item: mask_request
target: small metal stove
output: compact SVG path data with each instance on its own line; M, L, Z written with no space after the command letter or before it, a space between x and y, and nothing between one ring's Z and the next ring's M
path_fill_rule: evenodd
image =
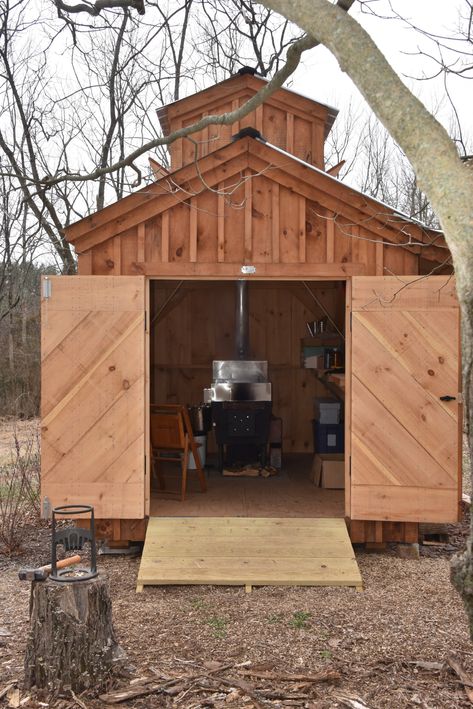
M213 381L211 387L204 390L204 401L211 403L213 424L218 448L218 467L221 472L225 464L232 465L259 462L263 467L266 463L267 448L272 410L272 391L271 384L268 380L268 362L248 359L248 335L249 331L247 281L238 281L237 286L236 331L236 348L239 359L231 360L214 360L213 365Z

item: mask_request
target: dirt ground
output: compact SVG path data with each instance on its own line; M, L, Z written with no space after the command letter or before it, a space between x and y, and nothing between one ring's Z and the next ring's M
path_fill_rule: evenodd
M222 676L244 679L243 671L262 667L267 671L305 674L331 669L341 674L338 681L312 684L302 692L304 699L268 700L261 706L290 706L326 708L346 706L393 709L418 706L427 709L471 706L457 677L446 664L450 654L455 654L473 678L473 647L468 636L466 618L460 599L449 582L449 557L465 543L466 523L450 527L450 543L436 547L422 547L420 560L399 559L394 548L377 554L356 550L365 588L362 594L350 589L261 587L246 595L242 588L222 587L193 587L145 588L143 595L134 593L139 558L100 556L100 571L110 578L114 620L119 641L127 653L132 677L151 676L183 676L210 661L231 665ZM28 528L23 558L0 558L0 691L12 679L20 679L20 698L29 696L21 688L23 654L28 626L29 584L18 582L18 566L48 555L49 529ZM160 694L137 699L120 706L148 707L253 706L251 698L225 684L204 701L203 688L196 687L180 701ZM284 686L288 696L294 694L294 683L267 682L251 679L252 688ZM90 709L106 706L90 695L79 699ZM22 706L42 707L34 696ZM363 704L344 703L347 696ZM130 679L120 679L118 685L128 686ZM62 706L81 706L72 702Z
M423 709L453 709L471 706L462 683L447 662L455 655L473 681L473 649L462 604L449 579L450 556L464 547L468 526L467 510L462 524L448 526L449 542L439 546L422 546L420 559L400 559L394 546L379 553L355 550L366 590L358 594L353 589L261 587L246 595L243 588L202 586L196 587L148 587L139 595L134 592L140 558L99 556L99 571L109 577L117 638L128 655L128 676L117 679L116 686L129 688L132 678L183 678L180 693L155 693L117 706L144 708L165 707L284 707L373 709L419 707ZM9 558L0 555L0 707L9 705L1 690L18 679L20 706L37 709L41 707L96 709L107 706L90 692L75 699L71 696L51 701L22 689L24 651L28 629L29 584L18 581L18 567L49 560L50 531L46 524L25 524L22 556ZM329 672L330 682L286 681L283 673L309 677L317 672ZM0 434L0 456L6 456L11 429ZM202 673L194 682L185 678Z

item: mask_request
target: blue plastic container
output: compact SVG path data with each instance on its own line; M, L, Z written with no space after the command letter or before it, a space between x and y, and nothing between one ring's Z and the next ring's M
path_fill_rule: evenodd
M333 453L344 453L344 423L332 424L323 424L313 419L314 452L322 454Z

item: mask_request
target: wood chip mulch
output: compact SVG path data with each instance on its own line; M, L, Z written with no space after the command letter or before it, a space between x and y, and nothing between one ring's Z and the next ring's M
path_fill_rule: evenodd
M260 587L248 595L239 587L148 587L141 595L134 592L140 558L99 556L100 570L108 575L111 584L114 620L118 638L128 657L127 674L117 678L104 695L88 694L50 699L39 694L28 692L22 686L24 646L28 627L29 584L18 581L18 566L35 565L48 559L50 532L46 526L25 528L26 547L22 556L10 558L0 556L0 707L100 709L111 705L112 697L122 696L117 706L144 709L159 707L203 708L208 707L298 707L309 709L348 707L355 709L454 709L473 706L473 652L462 602L449 581L449 559L464 546L468 522L467 518L461 525L450 525L448 543L422 547L420 560L398 558L395 546L380 553L356 552L365 587L363 594L342 588Z

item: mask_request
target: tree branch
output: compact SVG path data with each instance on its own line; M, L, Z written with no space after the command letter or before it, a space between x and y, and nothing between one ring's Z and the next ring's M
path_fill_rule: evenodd
M103 10L110 9L126 9L124 8L135 9L141 15L145 14L144 0L96 0L95 3L79 3L72 5L67 4L61 0L52 0L58 11L59 16L64 12L70 14L76 14L85 12L92 16L98 16Z
M210 125L232 125L253 111L273 94L292 74L300 63L303 52L318 45L318 41L312 37L305 35L291 45L288 49L285 64L262 89L244 104L237 109L233 111L218 115L208 115L193 125L182 128L164 137L154 139L144 144L124 158L119 160L111 165L103 167L99 167L95 170L86 174L75 173L52 176L47 176L39 180L39 185L45 188L49 188L63 181L85 182L97 179L106 174L112 173L125 167L131 167L140 156L159 146L168 145L180 138L186 137Z
M377 116L403 150L413 166L421 189L425 192L441 222L453 257L457 272L473 271L473 250L470 245L471 241L473 174L460 160L454 144L443 127L401 81L371 38L358 22L340 8L325 0L263 0L263 4L287 17L316 38L332 52L339 62L341 69L349 75Z

